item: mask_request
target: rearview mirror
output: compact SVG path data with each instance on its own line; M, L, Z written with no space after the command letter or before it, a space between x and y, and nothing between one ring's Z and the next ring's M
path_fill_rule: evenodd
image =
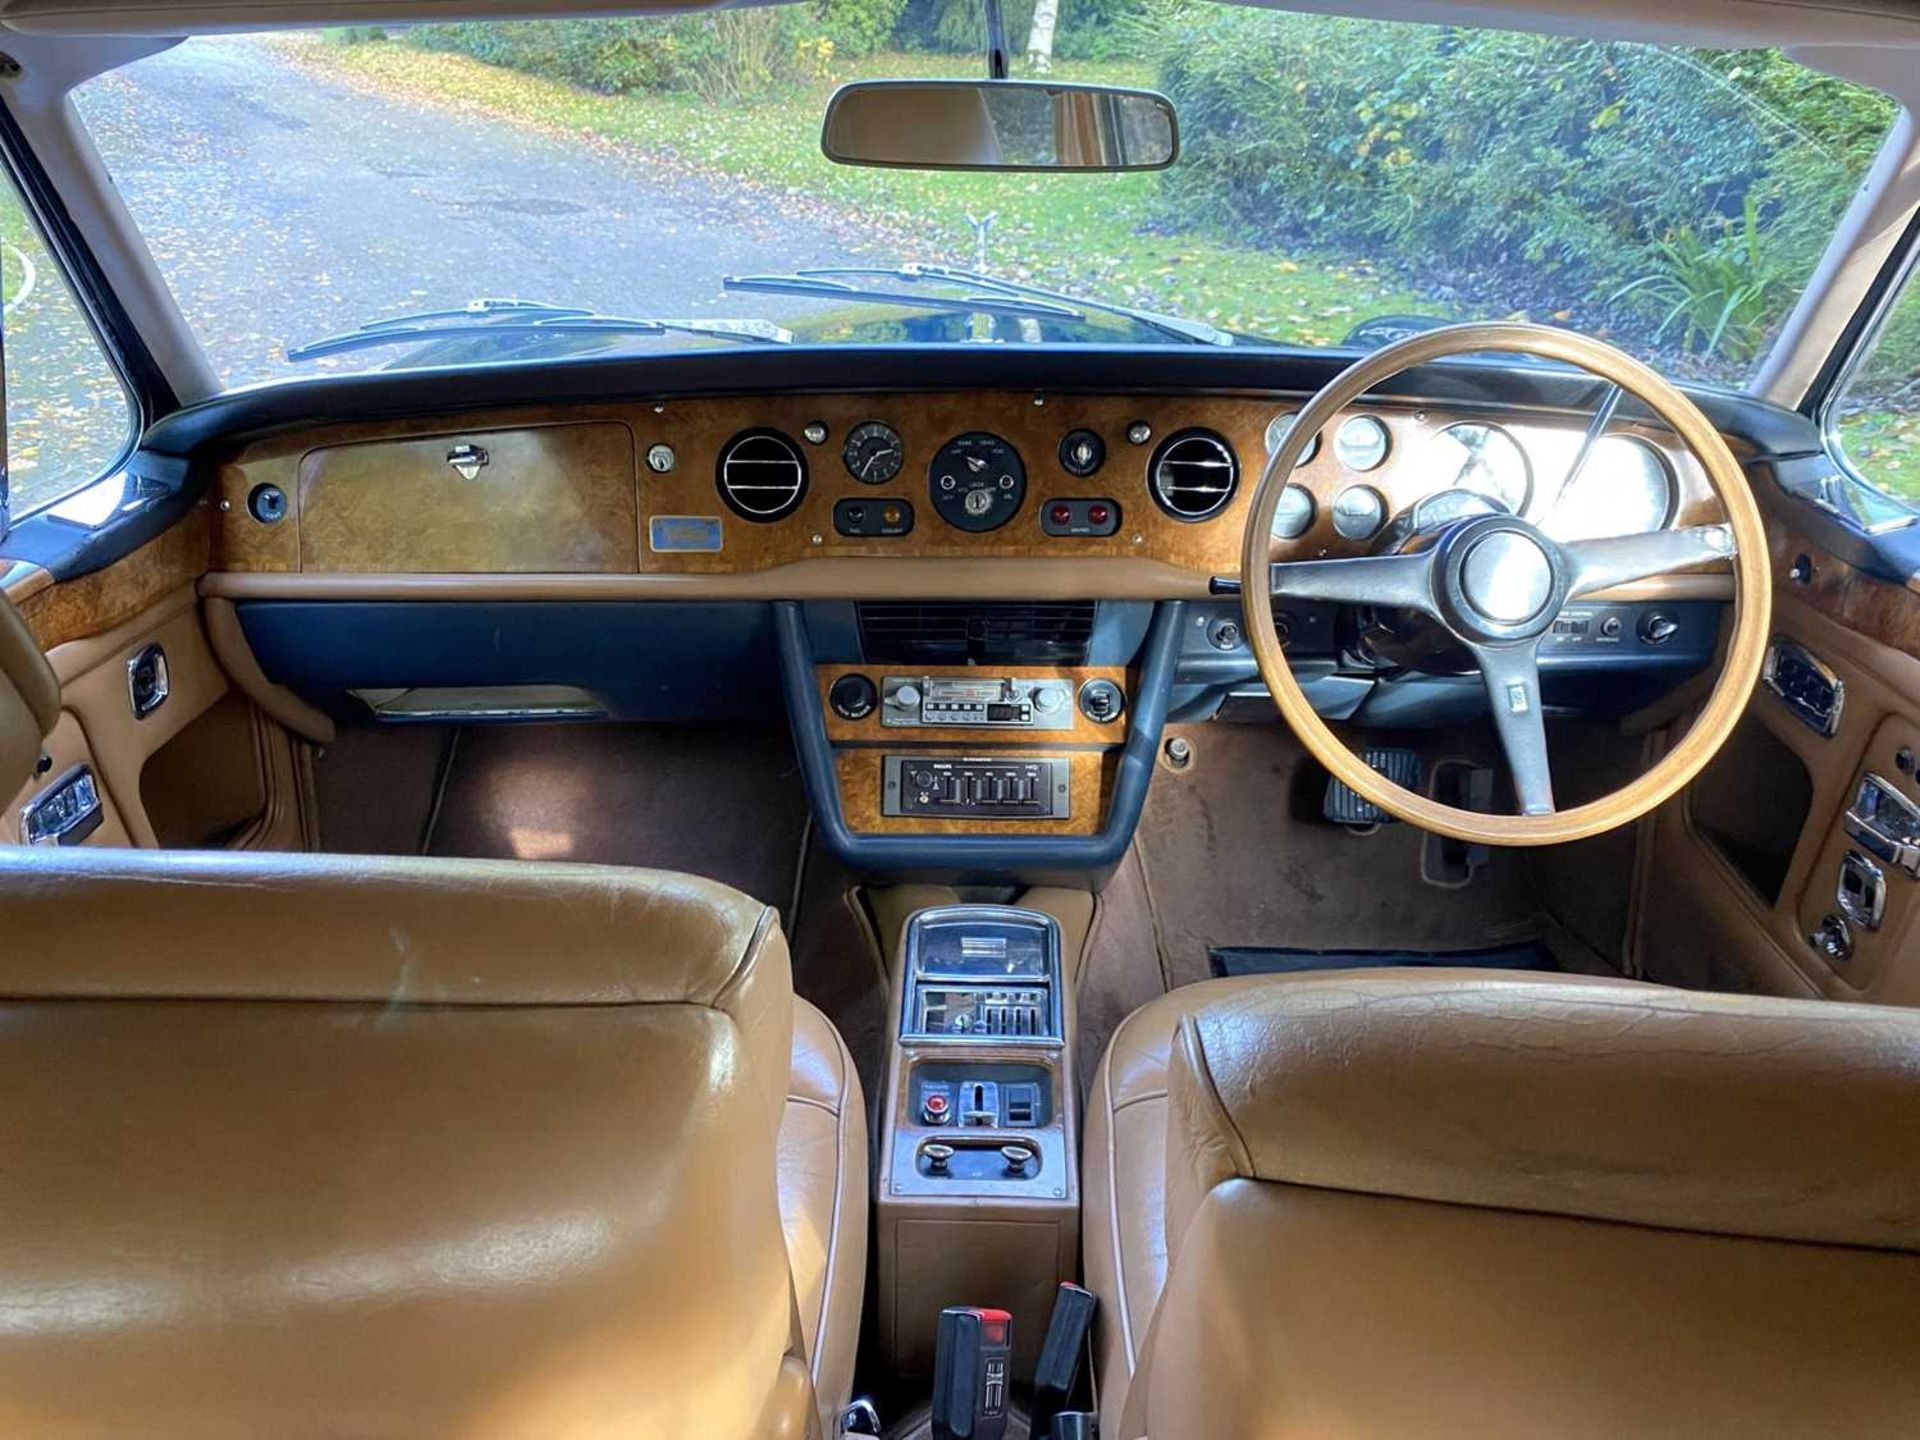
M1046 171L1122 171L1163 169L1172 163L1179 151L1175 110L1165 97L1150 91L1032 81L954 79L861 81L841 86L830 100L823 127L822 148L828 158L842 164L933 170Z

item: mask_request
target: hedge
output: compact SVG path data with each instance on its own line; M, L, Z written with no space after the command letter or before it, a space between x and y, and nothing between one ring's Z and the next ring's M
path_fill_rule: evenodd
M1717 341L1725 353L1754 345L1793 300L1892 117L1892 103L1864 89L1816 76L1772 53L1693 53L1521 33L1346 20L1209 7L1162 10L1158 30L1162 84L1180 111L1184 157L1167 175L1167 204L1186 222L1271 242L1393 261L1424 287L1457 294L1471 310L1492 303L1648 335L1666 321L1665 339L1706 349L1710 331L1689 321L1744 299L1741 322Z

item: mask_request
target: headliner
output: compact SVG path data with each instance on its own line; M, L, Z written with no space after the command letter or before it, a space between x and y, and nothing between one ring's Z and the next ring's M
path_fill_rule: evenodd
M1295 0L1285 8L1377 18L1544 31L1704 46L1920 46L1920 0L1606 0ZM681 14L726 7L697 0L547 0L245 0L0 0L0 27L26 33L173 36L198 33L357 24L635 14Z

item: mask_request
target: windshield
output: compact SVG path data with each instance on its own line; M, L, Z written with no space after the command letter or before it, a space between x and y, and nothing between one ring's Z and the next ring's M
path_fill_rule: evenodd
M972 0L828 0L683 18L440 25L194 39L88 82L77 105L190 324L225 385L385 367L490 363L721 346L873 343L1367 346L1435 321L1516 317L1570 326L1617 342L1672 374L1740 385L1780 326L1892 119L1892 102L1769 53L1687 51L1492 31L1307 16L1181 0L1083 0L1007 6L1019 73L1158 87L1178 108L1182 153L1165 172L1118 175L927 173L834 166L820 152L820 118L834 85L855 77L981 74L979 10Z

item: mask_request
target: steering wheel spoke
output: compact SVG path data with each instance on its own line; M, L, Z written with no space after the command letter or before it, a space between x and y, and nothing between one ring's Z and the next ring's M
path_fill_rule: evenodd
M1275 563L1270 566L1270 588L1274 598L1338 602L1417 610L1430 615L1434 609L1431 557L1417 553Z
M1573 598L1648 577L1731 558L1736 549L1731 528L1723 523L1647 533L1570 542L1562 547L1571 569L1567 594Z
M1539 687L1537 639L1510 645L1477 645L1470 648L1482 672L1496 726L1509 767L1521 815L1553 814L1555 808Z

